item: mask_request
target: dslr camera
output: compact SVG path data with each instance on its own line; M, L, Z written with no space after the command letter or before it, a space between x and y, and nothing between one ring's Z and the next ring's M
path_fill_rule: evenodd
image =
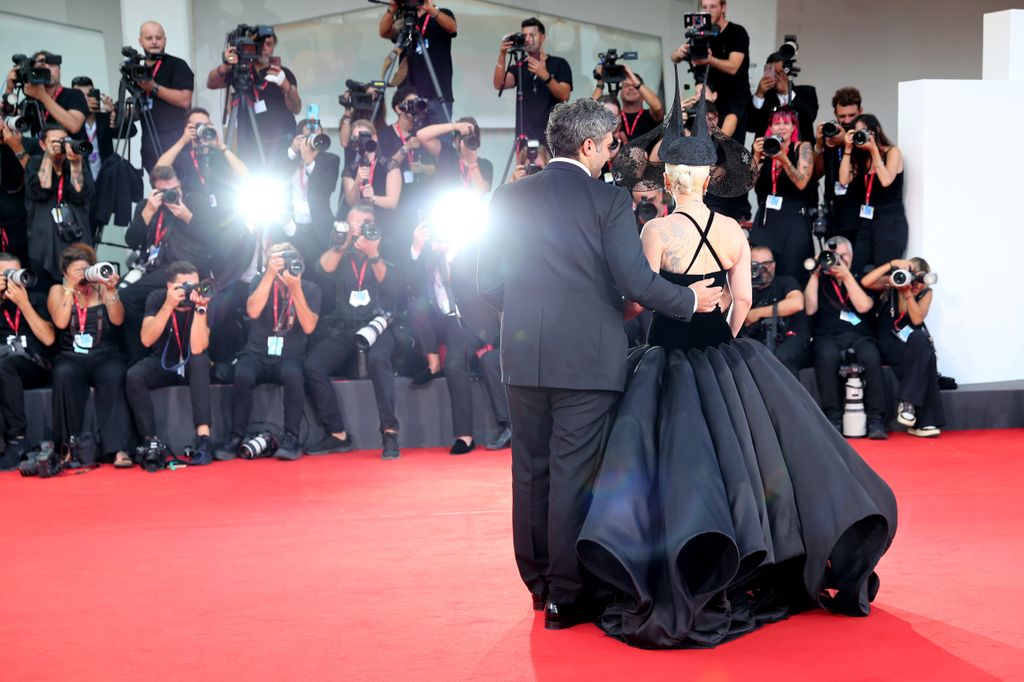
M904 288L916 283L923 283L930 286L937 282L938 278L937 273L927 272L914 272L904 269L897 269L891 273L889 280L891 286L895 288Z
M391 313L379 309L374 311L374 317L363 327L357 331L355 341L358 349L365 351L368 350L388 328L393 317Z
M783 69L789 78L794 78L800 73L800 68L795 65L799 48L797 36L793 34L785 34L783 44L778 48L777 53L782 57L783 63Z
M843 134L844 134L844 129L839 125L837 121L829 121L824 123L822 129L822 134L824 138L835 138Z
M785 142L782 137L775 135L765 136L763 143L763 154L768 157L774 157L781 153Z
M417 119L427 116L429 105L426 99L419 98L409 99L399 104L398 109L402 112L412 116Z
M809 258L805 260L804 265L805 269L809 271L817 270L826 273L840 263L840 258L836 251L838 244L835 239L831 239L825 244L826 248L821 251L816 258Z
M29 454L27 459L19 464L19 472L21 476L26 477L37 476L41 478L47 478L56 476L63 472L67 465L67 461L55 450L52 442L46 441L40 444L40 451Z
M526 148L526 158L527 162L524 169L527 176L540 172L542 169L537 163L539 152L540 144L539 140L528 140Z
M153 78L153 68L145 64L146 56L131 46L124 46L121 50L123 59L120 65L119 70L123 78L131 83L151 81Z
M301 276L304 272L304 263L298 251L292 250L285 250L274 255L281 257L284 261L284 266L283 270L290 273L294 276Z
M511 43L510 52L513 53L522 53L526 52L526 38L525 34L521 32L506 35L504 40Z
M751 264L752 286L757 287L763 286L767 283L768 269L761 263L756 261L752 261Z
M853 139L853 143L855 146L860 147L868 143L871 138L871 134L869 130L865 129L854 131Z
M377 102L383 98L385 83L379 80L362 83L349 79L344 82L349 92L348 98L344 93L338 97L339 105L346 109L353 109L353 117L357 119L370 117ZM370 93L369 88L374 88L376 92Z
M86 269L84 276L86 281L93 283L107 282L115 273L116 269L110 262L99 262Z
M198 293L198 295L205 298L210 296L212 292L212 285L208 282L202 281L200 282L185 282L178 285L178 288L184 291L186 298L190 297L193 291Z
M824 203L820 203L816 208L800 208L800 214L812 218L812 228L811 226L812 235L816 237L823 237L827 234L829 227L829 207Z
M14 54L11 59L15 67L15 85L51 85L51 73L47 67L35 67L31 57L21 54ZM45 63L58 65L62 64L62 57L58 55L45 56Z
M620 55L616 49L610 49L598 54L600 68L602 73L598 74L596 67L593 73L595 80L601 79L612 90L616 90L621 83L626 79L626 73L625 66L617 62L620 60L636 60L638 56L637 52L633 51L625 52Z
M368 158L368 155L377 151L378 145L376 141L372 139L372 135L369 131L361 130L353 140L357 154L357 166L369 166L370 162Z
M218 134L216 129L211 125L200 123L195 125L195 130L199 143L205 146L217 140Z
M3 275L6 279L8 283L12 283L23 288L31 288L35 283L37 278L30 270L22 268L23 269L10 269L3 271Z
M72 152L81 156L87 156L93 152L93 145L87 140L76 140L70 137L66 137L61 141L68 146Z
M707 59L710 55L710 40L719 34L719 27L712 23L710 13L685 13L684 18L685 37L689 48L689 59L691 63L691 71L693 70L692 59Z

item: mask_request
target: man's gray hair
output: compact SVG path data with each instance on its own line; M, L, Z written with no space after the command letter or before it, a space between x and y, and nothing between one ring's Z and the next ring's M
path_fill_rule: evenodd
M831 248L837 248L845 244L852 254L853 249L853 243L846 237L837 235L828 239L825 244Z
M619 118L602 104L591 99L580 99L571 103L560 103L552 109L546 130L547 144L553 156L577 158L581 147L587 139L591 139L599 146L605 136L617 129Z

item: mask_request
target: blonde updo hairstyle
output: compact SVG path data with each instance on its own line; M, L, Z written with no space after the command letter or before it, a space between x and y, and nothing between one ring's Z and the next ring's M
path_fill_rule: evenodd
M666 183L668 190L674 195L702 192L710 174L710 166L693 166L670 164L665 164Z

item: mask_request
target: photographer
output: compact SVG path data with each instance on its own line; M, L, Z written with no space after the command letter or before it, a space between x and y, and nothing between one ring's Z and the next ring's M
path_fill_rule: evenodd
M907 246L909 228L903 202L903 162L901 150L889 141L876 117L870 114L862 114L854 120L854 129L846 133L843 158L840 165L839 182L848 186L851 199L860 205L859 226L855 243L858 256L854 263L855 271L863 272L879 263L901 258Z
M839 182L839 171L844 154L847 129L852 129L855 120L862 112L860 91L853 87L844 87L836 91L832 99L833 113L836 120L830 125L824 122L817 125L815 139L815 178L824 177L824 196L826 205L830 210L830 223L827 237L840 235L854 241L859 228L859 206L848 192L848 186ZM826 126L831 134L826 135Z
M167 287L151 292L145 302L145 316L142 323L140 337L142 346L150 350L150 355L131 366L127 373L127 394L135 422L143 438L143 448L148 452L144 459L157 456L162 463L167 450L158 437L151 392L158 388L188 384L196 436L191 464L202 465L212 463L213 452L210 440L211 411L210 394L210 361L206 353L211 335L206 314L209 303L208 291L203 296L198 269L192 263L177 261L170 264L163 273Z
M767 346L781 363L797 377L800 369L810 363L810 325L804 310L804 296L799 284L794 278L784 275L775 276L776 264L771 249L766 246L755 245L751 249L753 285L753 303L739 336L753 339Z
M230 460L237 455L247 428L253 404L253 394L256 384L270 382L282 385L284 390L284 434L276 454L279 459L294 460L302 456L299 434L305 399L303 380L302 358L306 351L308 337L316 328L321 302L321 290L317 285L303 279L304 262L300 253L289 242L272 245L266 255L266 270L261 278L252 280L245 312L251 321L247 343L235 366L234 384L231 392L232 414L230 436L214 456L219 460Z
M347 233L338 233L332 246L319 258L319 270L333 277L336 293L335 314L321 323L323 334L313 346L304 362L306 389L317 416L328 432L323 441L307 451L311 454L320 454L351 451L356 446L345 429L343 416L329 377L343 370L357 348L357 333L382 312L392 313L395 309L398 284L392 267L379 255L379 241L363 236L363 227L374 223L375 211L370 205L356 205L347 213ZM399 422L395 414L395 381L391 358L395 348L394 334L389 325L376 339L366 352L367 367L374 391L382 436L382 459L394 459L400 456L398 441Z
M248 176L248 168L236 154L227 147L218 131L214 128L207 110L198 107L188 110L184 127L177 141L164 152L155 165L173 167L186 195L196 195L197 211L202 203L204 213L208 208L212 213L231 212L231 198L237 189L240 180Z
M211 238L189 207L181 185L172 167L159 165L151 168L150 177L153 189L147 200L138 204L133 218L125 234L125 242L128 247L137 251L139 255L131 274L122 285L121 297L126 313L125 329L129 354L132 360L137 360L144 354L138 336L151 292L164 290L167 279L167 265L184 261L197 264L200 276L206 278L210 273L210 255L215 247Z
M28 248L27 219L25 195L25 169L30 158L24 147L24 142L20 132L8 128L4 120L0 119L0 250L14 255L24 262L28 263Z
M809 276L803 266L804 260L813 254L809 221L805 213L807 205L804 191L809 183L813 168L812 145L799 139L797 115L791 110L783 108L771 114L770 126L763 136L755 140L753 146L753 161L757 165L759 174L755 188L759 205L750 236L751 242L770 246L777 260L777 274L795 278L803 285ZM773 154L765 153L766 145L774 147Z
M353 142L356 146L357 159L342 172L343 197L348 207L363 203L367 203L375 207L378 225L384 229L386 241L394 241L396 236L391 233L396 229L396 212L403 189L403 177L398 163L391 158L383 157L380 153L377 134L369 120L360 120L353 123ZM385 244L384 250L387 254L389 245Z
M50 379L50 364L47 354L47 347L52 346L56 338L53 325L48 318L44 296L28 292L25 286L9 279L7 272L13 276L22 269L20 260L12 254L0 252L0 344L0 397L0 412L4 429L0 435L6 439L6 448L0 461L0 471L17 466L21 457L27 450L27 426L24 401L24 389L46 386Z
M125 396L125 377L129 362L120 352L115 333L124 321L124 310L117 294L118 275L109 267L109 277L91 267L96 265L95 251L89 245L76 243L61 251L59 264L64 280L50 288L47 305L50 316L57 331L59 352L53 362L52 380L53 420L53 442L59 451L67 446L78 461L94 459L86 454L91 450L108 455L115 453L114 465L118 467L131 467L133 463L127 452L129 433L129 412ZM82 433L90 386L95 390L95 404L101 450L97 449L93 435Z
M380 146L379 153L382 157L390 158L399 164L405 186L413 183L417 177L434 170L432 164L423 164L421 142L416 133L426 123L428 112L418 113L420 97L411 86L403 85L396 90L391 100L392 108L398 117L395 124L378 128L378 137Z
M295 117L302 112L302 102L295 75L290 69L281 66L279 58L273 58L278 36L272 33L261 42L261 55L249 66L252 85L256 99L252 106L262 149L261 157L250 117L243 111L237 111L237 154L251 167L262 167L267 164L271 164L285 152L294 133ZM223 89L232 85L233 72L237 68L245 68L244 64L240 65L237 50L233 45L228 45L223 52L222 63L209 73L207 83L208 89Z
M425 150L437 159L437 168L435 176L438 185L452 187L461 186L481 195L490 191L493 180L493 166L490 161L479 156L479 149L481 141L480 129L475 119L471 117L463 117L452 123L427 126L419 131L416 136ZM449 133L455 136L451 144L442 143L441 138Z
M50 71L49 84L44 85L40 84L22 83L23 93L27 99L20 104L21 111L29 123L29 135L39 137L47 125L57 125L67 131L67 135L77 140L86 139L82 130L88 111L88 106L82 94L73 88L65 88L60 84L62 56L46 51L39 51L30 58L32 67L38 69L46 68ZM19 67L15 66L8 75L4 96L13 93L18 82Z
M819 255L819 266L812 271L804 291L805 312L813 321L813 338L812 347L816 380L824 413L837 429L842 432L842 388L838 372L846 350L852 348L856 354L856 362L864 368L864 399L869 439L884 439L888 437L883 419L884 407L884 388L881 358L867 318L874 307L874 300L860 285L849 269L853 259L853 249L849 241L842 237L834 237L827 242L828 250ZM823 269L825 259L835 263Z
M300 251L307 262L315 262L329 242L334 220L330 199L338 184L341 160L339 156L325 149L318 149L314 144L323 134L323 128L318 120L306 119L297 124L295 135L287 152L287 162L283 164L284 171L281 176L289 178L291 189L291 221L285 228L285 233Z
M387 127L386 118L386 112L384 106L375 107L375 103L383 97L383 90L370 84L360 84L347 79L346 84L349 88L343 92L339 99L339 103L344 108L344 112L339 122L339 139L341 146L345 149L343 161L346 167L355 160L355 151L351 144L353 122L362 119L372 120L375 130L382 132ZM403 85L397 88L392 100L393 105L399 92L407 93L398 101L402 101L410 94L418 98L411 86ZM383 87L383 81L378 83ZM360 86L354 90L355 86Z
M743 27L726 19L726 0L701 0L701 12L710 14L712 24L718 27L719 32L708 39L708 55L704 57L691 57L691 43L685 43L675 50L671 57L673 62L689 61L692 67L710 65L707 83L718 95L717 106L721 112L736 112L739 118L738 125L733 138L745 145L747 107L751 97L748 77L749 61L749 35ZM699 68L701 75L704 70Z
M811 85L792 85L786 69L786 61L783 55L777 52L768 56L765 66L765 73L754 92L748 114L747 131L760 136L768 126L771 113L782 107L787 107L795 112L798 118L800 139L806 141L814 140L814 121L818 112L818 103L816 89Z
M454 99L452 87L453 70L451 48L452 39L457 38L457 25L454 13L448 9L439 9L432 0L424 0L415 10L415 29L423 38L424 51L420 49L415 39L405 48L403 58L407 66L406 82L413 87L418 95L429 102L429 123L438 123L451 120ZM395 43L401 31L397 21L406 4L413 5L405 0L391 0L389 7L381 18L379 25L379 36ZM428 59L436 77L441 93L436 90L427 65Z
M878 305L877 339L882 358L892 369L900 381L897 397L897 420L907 427L910 435L921 437L936 437L945 423L944 411L939 389L936 352L933 339L925 324L934 296L929 284L930 267L922 257L906 260L896 259L877 268L863 277L862 283L865 288L882 292Z
M43 284L59 281L63 275L60 263L62 250L75 243L92 244L94 239L90 214L90 210L95 191L93 179L85 164L83 157L74 150L75 143L67 142L68 133L65 128L49 123L44 129L41 143L43 154L31 158L26 169L26 201L29 231L29 249L32 266L40 276Z
M521 88L523 93L522 120L519 120L519 106L517 112L516 130L527 138L540 140L543 145L546 141L546 127L550 113L556 104L568 101L572 90L572 73L568 60L548 54L543 49L546 38L545 27L539 19L532 17L522 21L520 30L525 44L514 53L519 61L513 61L506 71L506 62L509 51L513 49L513 44L506 35L500 47L493 78L493 87L499 91L516 87L520 72L525 66Z
M664 106L657 94L645 85L644 81L632 71L628 65L623 64L626 74L626 80L622 82L617 101L621 101L619 114L622 120L621 129L625 132L626 141L630 141L649 132L658 126L664 118ZM592 98L600 102L604 96L604 82L598 78ZM602 66L598 66L595 71L598 75L602 75ZM643 108L645 102L648 108ZM614 94L609 96L615 98Z
M135 82L136 86L147 94L155 130L150 131L144 124L141 146L142 166L149 175L161 154L157 150L152 139L154 134L162 152L174 144L186 119L186 113L191 108L195 79L194 72L184 60L164 53L167 41L163 26L156 22L148 21L140 26L138 42L146 57L145 64L152 69L152 78Z
M72 81L72 87L85 95L89 111L83 128L86 138L92 146L92 151L88 154L87 159L94 181L98 186L103 162L114 154L114 145L120 131L120 119L116 111L116 106L110 95L102 95L93 85L92 79L87 76L77 76ZM132 123L128 130L128 137L134 137L138 132L136 124Z
M550 156L546 146L541 144L539 140L528 140L526 145L521 147L516 154L516 166L508 182L515 181L541 171L548 163Z

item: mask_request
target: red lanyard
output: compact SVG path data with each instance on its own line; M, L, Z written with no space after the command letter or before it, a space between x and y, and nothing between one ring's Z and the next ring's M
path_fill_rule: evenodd
M152 76L154 81L163 63L162 59L156 61L155 65L153 67L153 71Z
M845 298L843 297L840 286L834 280L831 280L832 285L835 290L838 299L841 307L845 309L846 308L846 304L850 297Z
M373 185L376 164L378 160L374 159L370 167L369 176L367 184L371 186Z
M773 158L772 163L771 175L772 177L772 195L777 195L777 191L778 179L782 171L781 165L778 160Z
M77 300L75 300L74 305L78 319L79 323L79 333L84 333L85 329L88 312L88 308L83 308L78 306Z
M350 262L353 272L357 279L356 291L363 291L363 284L369 261L364 259L361 270L357 272L355 260L353 258Z
M154 245L158 247L170 228L163 228L165 214L162 209L161 209L158 215L155 233Z
M265 80L265 76L262 84L258 88L255 84L255 67L251 67L253 74L253 88L254 100L258 101L261 99L260 94L263 91L268 87L269 81Z
M631 127L629 124L626 112L620 112L623 120L623 127L627 137L632 138L633 134L637 127L640 118L643 114L643 110L635 116Z
M471 181L469 177L469 169L460 158L459 162L460 168L460 173L463 185L467 188L471 188Z
M57 192L57 204L61 206L63 198L64 176L62 174L59 181Z
M52 98L56 101L64 90L63 86L58 86ZM44 119L43 117L44 122L49 120L50 113L48 110L44 112Z
M205 179L200 169L198 161L198 156L195 149L190 149L190 153L192 160L194 166L201 184L205 186Z
M279 288L276 280L273 286L273 295L274 301L273 305L274 323L273 331L278 332L284 327L283 320L279 315ZM294 308L294 303L289 291L288 300L284 313L286 318L290 316Z
M9 240L6 229L0 226L0 251L6 252L8 246Z
M403 145L406 149L407 156L410 166L413 164L413 155L406 145L407 143L407 139L404 133L401 129L399 125L394 123L394 128L400 139Z
M426 18L421 28L420 26L420 33L425 35L428 24L429 25L431 17L429 14L426 14Z
M20 324L22 313L20 308L18 308L15 315L14 321L11 320L11 318L6 310L3 311L8 324L13 330L15 335L17 337Z
M874 181L875 177L875 171L873 168L872 171L868 173L866 182L866 186L865 205L870 205L870 200Z
M179 362L183 359L185 352L177 320L177 311L172 311L171 317L173 330L176 342L179 348ZM191 313L186 313L186 319L189 314Z

